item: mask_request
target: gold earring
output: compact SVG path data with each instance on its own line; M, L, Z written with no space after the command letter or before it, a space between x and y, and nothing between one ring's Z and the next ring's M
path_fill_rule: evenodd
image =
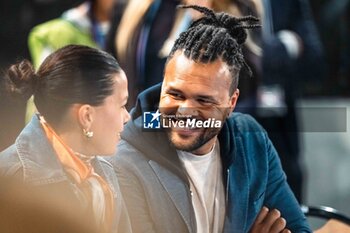
M83 131L84 135L88 138L92 138L94 134L94 132L93 131L89 131L85 129L83 129Z

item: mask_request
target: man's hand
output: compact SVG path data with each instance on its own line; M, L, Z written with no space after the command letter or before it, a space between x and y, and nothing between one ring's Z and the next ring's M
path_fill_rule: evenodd
M250 231L250 233L291 233L290 230L286 229L286 221L283 217L282 219L280 212L276 209L274 209L270 211L267 207L263 207L259 214L258 215Z

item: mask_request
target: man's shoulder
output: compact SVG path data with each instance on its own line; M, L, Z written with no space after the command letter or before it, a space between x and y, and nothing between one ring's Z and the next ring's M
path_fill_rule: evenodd
M106 160L111 163L113 167L124 166L128 165L133 166L137 164L146 163L147 163L148 160L141 151L136 148L125 140L121 140L118 145L117 151L116 155L112 156Z
M251 116L250 115L237 112L233 112L227 120L227 123L229 127L233 128L235 134L250 133L265 133L265 131L259 123Z
M253 117L247 114L237 113L233 113L227 120L220 134L220 139L225 143L229 145L233 145L240 148L244 149L246 152L249 151L250 155L254 155L258 151L262 153L267 150L267 148L269 141L266 131L262 127ZM231 147L227 146L225 147Z
M126 140L123 139L122 138L118 144L118 150L117 154L127 154L132 156L133 155L138 154L142 154L142 152L136 148L136 147Z

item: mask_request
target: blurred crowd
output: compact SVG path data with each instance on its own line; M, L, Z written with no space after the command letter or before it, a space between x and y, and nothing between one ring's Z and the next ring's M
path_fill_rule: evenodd
M310 85L303 83L302 88L304 95L329 96L349 96L348 89L350 85L348 78L349 77L350 47L348 42L350 37L349 26L349 0L343 0L332 1L328 0L309 0L311 6L315 22L322 41L323 48L326 54L327 64L326 76L322 79L315 79ZM1 25L0 30L1 53L0 54L0 67L3 69L17 60L24 58L30 58L28 44L28 34L33 27L39 24L58 17L65 11L77 6L83 2L82 0L31 0L27 1L21 0L16 0L12 1L0 1L0 16L1 22L6 22ZM120 7L114 17L118 18L123 11ZM117 0L124 5L125 0Z

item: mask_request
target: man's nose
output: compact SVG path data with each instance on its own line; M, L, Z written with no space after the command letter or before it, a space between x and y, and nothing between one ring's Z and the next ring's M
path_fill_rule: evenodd
M197 116L198 114L198 106L194 105L196 104L192 102L194 101L188 100L186 100L179 104L177 111L177 114L190 117Z

